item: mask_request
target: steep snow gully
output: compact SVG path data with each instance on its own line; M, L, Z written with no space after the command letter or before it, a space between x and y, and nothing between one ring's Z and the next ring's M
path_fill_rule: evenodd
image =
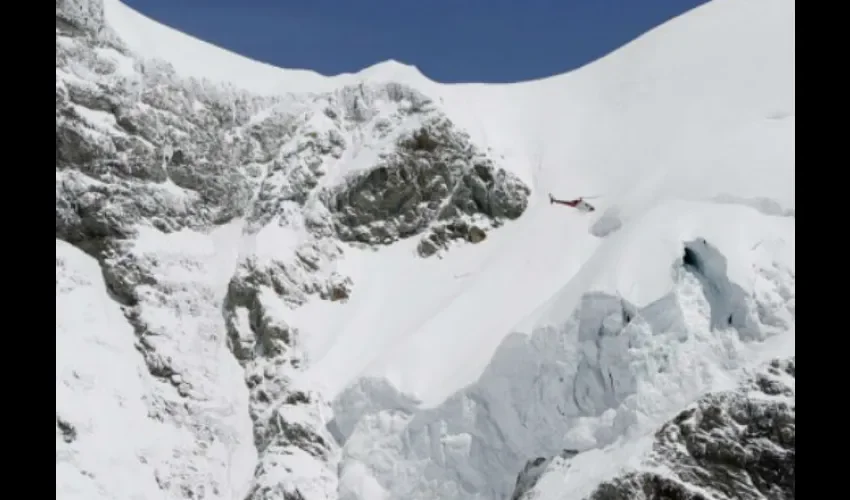
M433 500L680 498L793 498L795 302L795 5L793 0L716 0L666 23L598 61L570 73L511 85L441 84L393 60L354 73L332 76L266 66L184 35L143 16L116 0L57 0L56 414L57 498ZM771 455L782 473L711 462L711 439L757 457ZM567 197L600 194L594 214L549 204L549 193ZM691 446L688 425L704 430L707 420L729 432L706 433L702 446ZM763 450L751 453L749 435L761 435Z

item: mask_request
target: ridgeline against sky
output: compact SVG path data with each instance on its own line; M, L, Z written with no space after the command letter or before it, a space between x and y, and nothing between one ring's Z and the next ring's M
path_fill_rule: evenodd
M180 0L127 0L129 6L171 27L246 56L281 67L311 69L326 75L357 71L390 58L416 66L431 79L444 82L509 82L539 78L574 69L599 58L656 26L705 2L700 0L636 2L632 0L530 0L521 2L506 0L445 0L417 1L371 0L367 2L351 2L340 0Z

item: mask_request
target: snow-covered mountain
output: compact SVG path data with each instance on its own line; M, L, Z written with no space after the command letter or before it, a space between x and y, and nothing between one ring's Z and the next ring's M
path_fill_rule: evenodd
M716 0L663 25L607 56L572 73L508 85L441 84L394 60L336 77L263 65L187 36L144 17L116 0L57 0L56 31L57 498L94 499L404 500L408 499L794 499L795 371L795 45L793 0ZM600 195L590 215L549 203L548 193L561 197Z

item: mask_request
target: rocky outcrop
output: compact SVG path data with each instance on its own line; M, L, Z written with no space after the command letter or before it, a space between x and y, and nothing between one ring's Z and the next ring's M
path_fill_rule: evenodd
M58 238L89 248L105 238L124 238L133 235L135 225L143 221L169 233L188 227L197 229L224 222L243 213L260 181L261 169L251 161L258 153L254 143L244 143L231 136L230 129L247 120L251 111L269 105L269 100L179 79L167 65L137 61L116 41L102 37L57 35L56 140L56 234Z
M305 225L317 236L336 236L345 241L387 243L426 231L432 222L456 220L463 215L482 215L490 226L520 216L526 208L529 189L473 146L468 136L457 129L424 95L398 84L351 86L326 95L258 96L220 85L179 77L168 64L135 59L107 29L89 27L93 22L75 12L64 16L88 31L57 32L56 141L56 237L89 247L92 241L132 235L134 225L143 220L168 233L185 228L199 229L247 215L258 228L276 218L291 218L293 211L310 211ZM310 202L317 196L327 207L314 209ZM347 173L353 163L360 166Z
M371 244L388 243L420 233L437 221L441 222L428 240L443 246L446 239L462 238L477 242L483 240L483 230L479 225L472 230L445 230L468 225L463 218L478 216L490 225L499 225L502 221L519 217L525 209L530 191L513 175L495 166L490 159L475 150L466 135L456 130L448 119L431 119L409 135L400 137L393 150L385 155L375 168L357 177L343 188L335 190L329 201L339 235L344 240L353 240Z
M795 356L785 359L775 359L761 368L736 390L708 393L661 427L655 434L651 452L643 460L643 466L602 483L586 498L590 500L690 500L729 499L760 500L765 498L785 500L795 499ZM534 487L543 474L559 472L546 469L551 460L542 457L528 463L519 475L512 500L534 499ZM576 453L571 453L560 461L569 460ZM569 483L563 487L569 491Z
M510 498L512 500L521 500L527 492L531 490L538 482L540 478L553 458L539 457L528 461L517 477L516 484L513 492ZM557 457L563 460L568 460L578 454L578 450L564 449Z
M336 489L336 465L338 461L338 447L324 426L324 415L330 414L330 410L318 394L292 388L292 377L305 362L297 345L299 331L287 324L282 315L287 309L279 293L270 285L275 278L269 276L264 280L261 271L254 268L251 273L238 275L231 282L225 305L225 316L228 332L228 345L245 370L245 381L250 393L249 411L254 427L254 443L258 451L259 461L255 471L253 484L246 498L253 500L282 500L304 498L332 498ZM298 474L307 467L320 472L307 475ZM282 470L289 472L284 482L279 476Z
M479 219L479 223L469 222L463 218L459 217L447 222L441 222L433 225L427 235L421 239L417 247L417 250L420 256L427 257L432 255L443 249L447 249L450 243L456 240L465 240L471 243L478 243L486 239L487 233L482 227L486 222Z
M665 475L649 472L636 472L604 483L590 496L591 500L647 499L698 500L713 498L753 500L766 498L788 500L795 499L795 356L788 359L776 359L738 390L708 394L657 431L650 464L665 465L671 474Z
M83 0L57 0L56 5L56 28L64 33L79 35L92 34L97 34L103 25L103 6L102 2Z

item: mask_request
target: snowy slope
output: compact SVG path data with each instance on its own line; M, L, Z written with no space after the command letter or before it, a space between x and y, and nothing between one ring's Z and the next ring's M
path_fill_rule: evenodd
M375 374L389 373L402 390L435 402L475 378L509 329L564 284L588 258L599 243L585 231L588 221L551 209L545 201L548 192L570 196L604 194L600 208L629 218L666 199L708 200L723 195L737 199L769 199L786 208L794 208L794 2L766 10L758 0L739 6L720 0L665 24L612 54L576 72L533 82L508 85L434 85L413 69L389 62L358 73L323 79L314 74L264 66L193 39L144 18L117 1L106 2L106 18L136 51L167 60L188 75L228 81L218 72L226 72L237 84L255 92L321 90L361 80L392 80L411 84L440 98L448 115L472 134L482 147L491 147L508 159L504 162L537 190L533 204L517 228L506 228L489 247L456 253L450 263L423 263L398 282L422 283L425 297L399 296L400 304L387 303L383 296L361 295L360 302L382 304L383 309L401 311L396 315L352 320L348 309L361 310L356 305L316 304L297 313L311 318L320 317L331 324L311 329L311 343L335 346L351 355L348 345L366 345L373 354L388 336L403 335L395 349L383 358L367 353L354 357L374 356ZM396 275L396 266L407 267L409 251L391 247L389 255L352 257L363 276ZM319 351L314 356L316 370L334 393L352 377L339 378L320 361L338 365L333 355ZM434 372L434 363L449 364L446 381L423 378L422 371ZM513 305L485 318L470 313L495 303ZM376 295L396 289L390 282L376 285ZM327 336L344 337L343 345L324 340ZM440 287L423 285L439 279ZM370 269L371 265L381 266L380 274ZM386 263L395 257L401 262L396 265ZM344 333L335 325L346 322ZM492 286L509 281L511 286Z
M182 466L203 471L190 479L204 485L203 475L230 478L206 495L223 499L298 490L307 498L382 499L493 499L508 496L526 460L557 455L564 447L580 451L566 471L551 466L537 487L542 498L582 498L626 463L639 468L648 433L706 391L731 388L755 363L794 352L795 220L782 214L795 210L794 1L787 0L715 1L675 19L596 62L566 75L507 85L448 85L431 81L414 68L391 61L351 74L330 77L263 65L192 38L146 18L116 0L103 1L103 22L127 49L92 49L116 66L114 81L148 93L151 82L188 77L195 96L191 122L207 130L218 101L232 109L233 121L268 128L301 127L283 134L271 163L254 154L232 194L250 216L194 214L196 192L178 187L160 143L167 134L143 137L167 175L141 179L154 216L131 236L121 233L118 256L101 258L107 282L93 276L95 260L57 240L57 449L77 457L64 463L83 472L56 472L67 498L87 497L78 478L127 473L120 461L142 453L143 442L107 452L95 441L63 440L58 413L77 421L105 419L79 409L80 388L66 377L93 357L104 339L129 360L120 366L92 365L116 387L98 386L91 398L119 409L107 415L153 437L171 429L144 419L144 405L127 409L112 395L127 383L133 404L150 394L178 405L188 389L219 414L199 427L214 429L210 444L190 443L193 433L161 435L155 453L183 450ZM368 245L315 234L331 233L325 190L335 190L380 164L398 139L421 127L451 121L450 132L529 186L532 194L520 217L491 224L481 244L452 244L429 259L417 256L418 238ZM155 331L152 342L168 366L184 369L162 389L133 355L133 328ZM83 140L101 145L122 126L121 118L75 103L74 110L88 125ZM322 173L313 190L295 205L285 193L295 175L274 165L292 157L307 171ZM78 295L108 312L99 322L121 326L87 333L69 316ZM82 201L107 184L57 170L57 186ZM179 499L183 471L138 486L139 498L154 498L157 486ZM549 192L562 197L601 195L589 216L547 202ZM88 74L57 62L57 89L71 96ZM196 140L178 113L161 113L156 120L176 124L169 141ZM340 125L335 116L357 110L358 102L369 103L362 121L375 127ZM152 221L175 215L194 222L167 231ZM127 324L103 287L124 292ZM236 126L217 139L236 151L241 145ZM274 269L302 291L278 293ZM703 258L697 267L682 262L686 244ZM80 335L97 337L88 353L74 347ZM188 404L179 417L195 423L200 409ZM96 439L106 439L112 428L91 424ZM164 455L150 467L177 471ZM252 332L263 347L262 357L251 353ZM233 220L211 234L203 229L222 219ZM57 32L57 45L82 48ZM248 345L229 354L224 342ZM204 449L232 442L203 459ZM98 2L71 3L97 12ZM325 299L344 289L345 300ZM319 161L304 151L326 154Z
M404 333L404 339L383 359L376 359L374 374L388 373L401 388L429 401L439 401L460 384L475 380L507 330L567 282L595 251L600 241L586 234L589 221L550 207L545 201L547 191L572 196L604 194L600 208L628 219L667 199L709 200L721 194L746 199L767 198L787 207L794 208L794 108L793 7L771 9L766 20L758 2L750 2L727 15L723 1L698 10L647 35L606 58L579 71L546 80L506 86L449 86L441 91L450 115L488 145L511 159L508 163L536 188L535 200L520 223L495 235L493 244L468 257L458 252L440 265L448 290L459 287L464 291L432 297L406 297L397 307L376 296L386 310L397 310L414 301L424 317L415 319L413 312L379 319L386 329ZM374 346L368 339L383 338L374 328L375 319L364 325L346 320L345 343ZM619 292L632 301L645 302L661 296L660 288L632 298L632 281L645 288L651 285L621 273ZM427 283L438 271L425 268L401 282ZM375 257L376 264L386 269L388 256ZM671 43L686 32L690 43ZM305 309L304 315L319 316L324 314Z
M188 477L193 487L184 493L198 493L215 488L227 499L245 495L244 477L251 473L257 452L250 443L251 423L242 409L247 406L248 390L239 382L239 367L231 356L202 337L191 338L191 347L206 354L194 358L198 365L185 367L183 372L172 374L175 386L206 379L203 375L211 364L220 378L207 381L220 384L195 416L187 406L184 426L171 426L163 421L163 414L184 413L178 398L166 395L160 406L148 406L152 395L164 389L148 371L134 344L133 331L117 304L109 298L99 266L94 259L69 244L57 240L56 249L57 428L57 494L62 498L128 498L160 498L170 485ZM208 442L198 442L190 429L192 417L202 420ZM85 447L74 447L75 442L86 443ZM206 390L199 383L195 390ZM170 470L171 478L161 470Z

